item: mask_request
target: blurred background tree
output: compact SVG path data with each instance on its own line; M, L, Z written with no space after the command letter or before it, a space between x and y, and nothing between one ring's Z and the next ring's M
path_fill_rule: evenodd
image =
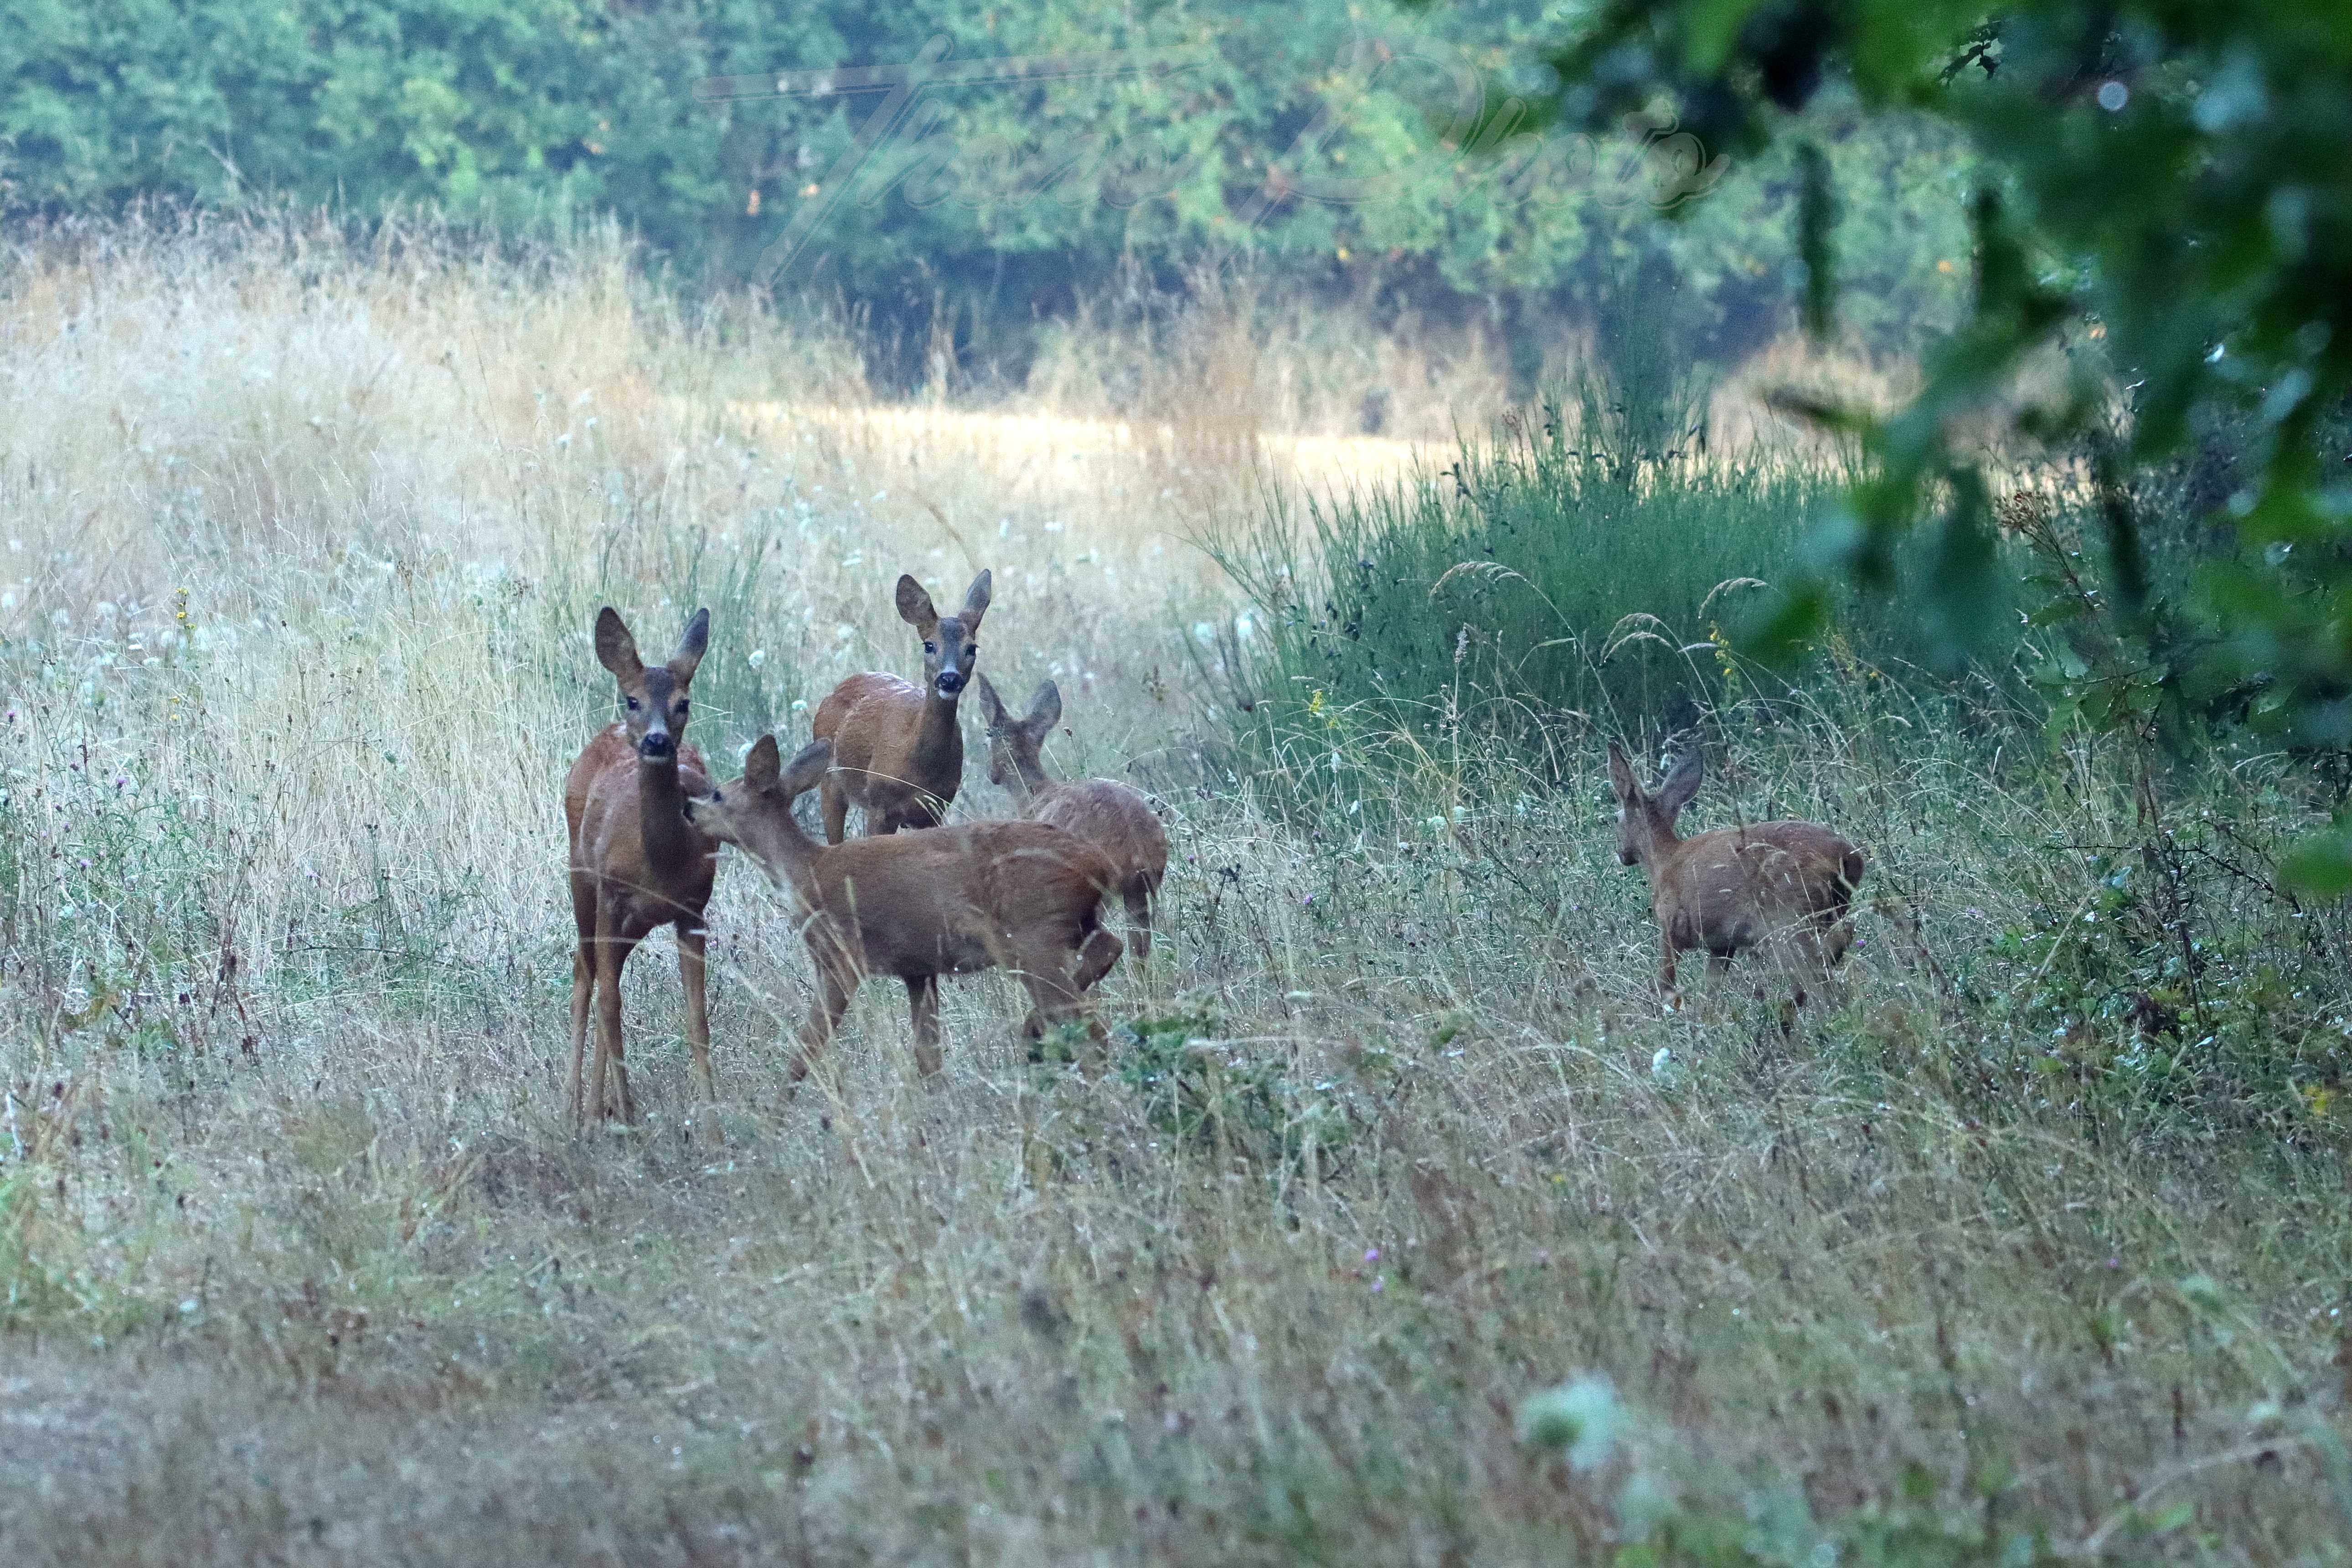
M912 384L942 333L961 363L1018 383L1046 322L1111 294L1181 293L1201 268L1243 261L1260 281L1382 311L1486 325L1514 351L1523 394L1563 322L1601 329L1637 317L1690 359L1727 366L1792 327L1801 272L1790 242L1796 163L1769 151L1748 179L1717 183L1680 226L1656 224L1661 166L1711 163L1714 153L1657 129L1506 136L1549 91L1543 7L1525 0L1415 13L1344 0L1168 5L1111 17L1057 0L920 0L888 7L681 0L20 0L0 37L0 208L19 219L102 214L156 200L225 211L278 203L326 206L362 226L402 206L505 233L616 213L673 278L695 289L751 282L845 301L872 323L883 384ZM1965 257L1966 148L1931 116L1865 114L1850 102L1817 114L1832 178L1848 207L1888 216L1847 243L1848 329L1856 352L1898 355L1959 314L1962 281L1935 265ZM705 79L909 61L937 37L953 59L1183 48L1200 60L1183 71L929 90L845 194L822 189L877 96L704 98ZM764 276L760 261L804 202L829 201L828 215L785 274Z

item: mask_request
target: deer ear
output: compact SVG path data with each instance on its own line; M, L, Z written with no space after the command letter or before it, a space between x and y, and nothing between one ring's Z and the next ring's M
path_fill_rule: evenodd
M1659 790L1656 803L1669 823L1696 793L1703 780L1704 766L1702 752L1695 746L1675 762Z
M980 698L987 723L992 730L1002 730L1008 724L1008 716L1002 701L986 675L978 673L973 679L973 686Z
M754 744L746 759L744 780L746 786L755 791L765 792L772 789L778 781L779 770L779 751L772 734L762 734Z
M1641 792L1629 763L1619 746L1613 743L1609 747L1608 766L1609 777L1612 792L1621 803L1629 805L1640 797Z
M698 608L688 622L667 666L681 686L690 682L708 646L709 617L707 608Z
M1033 698L1028 723L1041 731L1049 731L1059 722L1062 710L1062 702L1055 682L1048 679L1041 683Z
M909 574L902 574L896 587L896 605L901 619L916 628L920 635L928 638L933 635L940 619L929 593Z
M834 752L832 742L816 739L797 753L784 772L780 789L786 801L793 799L814 786L831 767Z
M990 604L992 595L992 575L991 570L983 569L975 579L969 589L961 615L968 635L977 629Z
M609 605L601 608L595 623L594 642L599 663L625 685L632 684L643 677L644 668L632 636L616 609Z

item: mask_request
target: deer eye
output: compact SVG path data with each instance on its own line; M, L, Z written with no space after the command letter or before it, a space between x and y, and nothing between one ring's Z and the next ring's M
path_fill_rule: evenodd
M977 644L974 642L966 644L964 650L963 658L968 662L977 656Z
M937 649L935 643L928 640L923 644L925 655L936 655Z
M627 709L631 711L637 711L640 706L638 700L634 697L630 697L626 699Z
M689 704L686 701L682 700L677 704L677 710L678 717L682 721L688 716L689 710Z

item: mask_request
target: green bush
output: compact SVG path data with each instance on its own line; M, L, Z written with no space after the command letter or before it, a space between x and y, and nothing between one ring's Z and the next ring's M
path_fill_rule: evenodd
M1446 751L1464 736L1500 741L1549 783L1571 775L1593 730L1631 736L1681 727L1749 677L1731 656L1731 638L1768 587L1803 556L1805 538L1845 480L1832 464L1797 459L1726 460L1706 455L1689 392L1655 394L1663 416L1601 385L1584 385L1573 421L1555 400L1528 418L1511 416L1493 441L1465 443L1452 467L1313 508L1304 529L1277 503L1248 532L1217 542L1213 550L1253 605L1249 641L1234 647L1247 706L1234 716L1244 746L1262 757L1306 770L1367 742L1391 751ZM1844 604L1832 653L1933 682L1941 629L1884 598L1854 595ZM1932 563L1906 559L1906 574L1932 570Z
M1178 1144L1283 1170L1314 1170L1324 1177L1340 1173L1362 1129L1366 1100L1390 1073L1386 1053L1368 1053L1347 1076L1308 1083L1298 1080L1287 1064L1218 1034L1213 1018L1201 1011L1181 1011L1163 1016L1140 1018L1114 1031L1116 1077L1141 1100L1147 1122Z

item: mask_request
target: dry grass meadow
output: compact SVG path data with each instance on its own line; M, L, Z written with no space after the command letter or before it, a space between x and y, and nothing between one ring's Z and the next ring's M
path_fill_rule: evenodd
M841 339L745 308L690 317L633 279L617 248L495 258L426 237L362 254L303 231L49 236L0 268L0 1563L1959 1563L2071 1559L2314 1565L2352 1560L2346 1408L2352 1209L2325 1098L2294 1135L2113 1136L2067 1111L2074 1041L2051 1047L2055 1089L1989 1113L1969 1019L2003 1005L1997 933L2099 891L2067 846L2129 840L2129 780L2089 748L2032 773L1920 743L1893 703L1757 710L1754 749L1692 811L1818 813L1870 851L1874 890L1916 898L1938 972L1868 919L1848 1001L1787 1037L1736 989L1662 1012L1643 888L1615 862L1596 734L1582 785L1505 797L1465 789L1442 757L1396 779L1403 836L1324 833L1276 810L1223 742L1237 598L1194 542L1278 488L1372 484L1494 394L1461 364L1426 369L1387 437L1357 439L1274 348L1209 329L1136 366L1064 356L1030 402L876 409ZM560 779L614 699L587 639L601 602L664 647L698 603L715 616L691 733L723 773L763 728L793 746L839 676L914 661L889 594L901 570L955 594L980 565L997 574L980 662L1009 697L1056 678L1067 716L1047 762L1149 785L1175 843L1154 968L1106 982L1129 1068L1091 1083L1019 1049L1017 990L999 975L947 986L945 1086L918 1087L896 988L864 991L825 1072L788 1096L783 1069L809 975L778 894L730 857L711 910L716 1117L692 1100L667 937L641 950L626 985L639 1127L576 1137L562 1119L569 942ZM973 731L962 814L999 811Z

